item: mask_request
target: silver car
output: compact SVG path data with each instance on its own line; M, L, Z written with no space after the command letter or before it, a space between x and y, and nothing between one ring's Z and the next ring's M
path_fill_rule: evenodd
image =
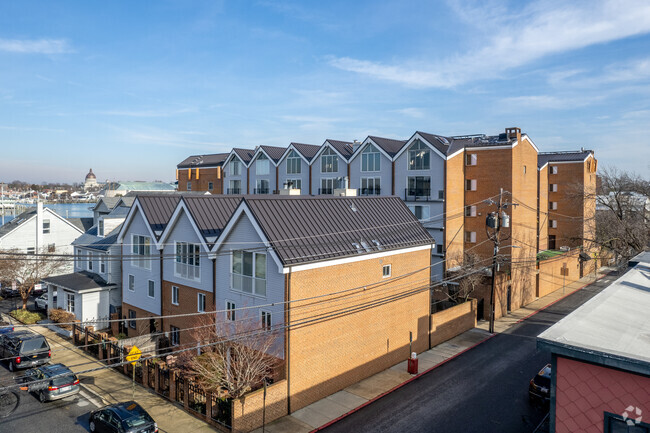
M34 302L37 309L41 309L43 310L48 308L48 295L49 294L45 293L40 296L36 298L35 298Z
M43 402L64 398L78 393L80 390L79 380L75 374L63 364L53 364L31 369L27 371L23 378L24 383L28 385L29 391L38 394L40 401Z

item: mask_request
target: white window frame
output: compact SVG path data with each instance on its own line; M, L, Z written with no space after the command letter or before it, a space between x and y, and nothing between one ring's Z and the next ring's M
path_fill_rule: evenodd
M175 257L174 275L177 277L193 281L200 281L201 266L201 261L200 257L201 253L201 246L202 245L188 242L181 242L175 241L174 245Z
M551 184L549 185L550 187L550 192L557 192L558 188L558 185L556 184Z
M392 273L392 265L390 264L386 264L388 265L383 265L382 270L382 277L385 278L391 277Z
M93 255L90 251L87 256L87 270L92 271L93 269Z
M148 297L151 298L155 298L155 281L153 280L148 280L147 293ZM153 292L153 296L152 294Z
M198 293L197 296L197 312L205 312L205 308L207 304L207 299L206 295L202 293Z
M101 255L99 259L99 270L101 274L106 274L106 259L105 255Z
M170 325L170 344L173 346L179 346L180 344L180 332L181 332L180 328Z
M132 258L131 262L132 266L149 270L151 269L151 248L152 244L150 236L139 235L137 234L131 234L131 241L132 243L131 248Z
M241 180L239 179L231 179L230 181L229 179L228 189L230 194L242 194ZM234 191L232 190L238 190L238 192L231 192L229 191ZM235 187L234 185L239 185Z
M549 224L551 228L557 228L557 220L550 220L550 224Z
M476 153L468 154L470 153L466 154L466 166L476 166L477 164L477 155Z
M558 167L556 166L550 166L550 174L557 174L558 172Z
M418 138L409 148L407 152L407 170L429 170L431 166L431 151L427 145L420 140Z
M270 181L267 179L256 179L256 194L268 194L272 193L271 189L270 188ZM265 186L261 186L265 184L267 185Z
M172 305L174 305L178 306L179 304L179 287L177 286L172 285L171 288L171 301Z
M132 292L135 292L135 276L132 274L128 274L127 279L127 289Z
M247 251L245 250L232 251L231 258L231 290L240 293L244 293L253 296L266 298L267 294L267 289L266 285L267 281L268 257L265 253ZM251 254L251 275L244 274L244 261L247 254ZM258 270L257 261L264 256L264 277L259 277L257 272ZM240 266L242 273L235 273L235 263L239 254L241 258ZM246 283L250 278L250 291L246 290Z
M237 176L241 175L241 162L236 158L234 158L230 161L229 166L229 173L227 173L231 176Z
M50 219L44 219L43 222L43 228L42 233L45 234L50 234L51 230L51 224ZM46 225L47 223L47 227L46 229Z
M477 207L473 205L469 206L466 206L465 209L465 216L468 217L476 217L477 215L477 211L476 213Z
M286 174L301 174L302 159L295 150L292 149L289 153L286 159Z
M320 161L321 165L321 173L338 173L339 169L338 168L338 155L332 149L328 147L321 155Z
M295 189L302 190L301 186L302 180L303 179L297 178L288 178L285 180L285 184L286 183L292 182L290 189Z
M553 201L551 203L550 201L550 206L549 206L551 210L557 210L557 205L558 203Z
M362 177L360 185L361 195L380 195L381 191L381 177Z
M27 247L26 252L26 254L31 255L35 255L36 253L36 248L34 247Z
M336 184L336 179L334 178L321 178L321 185L320 192L321 190L321 195L333 195ZM331 184L331 188L325 187L322 185L328 185L326 184ZM332 191L329 193L325 193L322 191L327 190Z
M476 232L470 231L466 231L465 233L465 237L464 241L467 243L476 243Z
M362 173L375 172L379 172L381 169L381 154L377 148L370 143L361 153L360 170Z
M225 303L226 316L226 320L231 321L235 321L236 319L236 304L234 301L226 300Z
M477 189L477 180L475 179L466 179L465 184L466 191L476 191Z
M75 294L73 293L66 293L66 311L67 311L74 314L75 312Z
M270 160L264 153L260 153L255 162L255 171L256 175L270 175Z
M272 329L272 312L267 310L260 310L260 318L261 328L265 331L271 331Z

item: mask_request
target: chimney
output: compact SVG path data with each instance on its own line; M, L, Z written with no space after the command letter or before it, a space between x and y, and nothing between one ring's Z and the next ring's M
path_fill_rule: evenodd
M38 253L41 249L43 245L43 203L39 200L37 203L36 231L36 252Z
M510 139L516 138L518 142L519 141L521 140L521 129L516 127L505 128L505 131L507 140L512 140Z

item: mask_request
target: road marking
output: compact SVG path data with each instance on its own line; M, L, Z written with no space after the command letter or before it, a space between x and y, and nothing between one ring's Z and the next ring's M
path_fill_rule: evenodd
M83 391L80 391L79 394L81 395L87 400L98 408L102 407L103 405L99 403L92 397L90 395ZM78 405L81 406L81 404Z

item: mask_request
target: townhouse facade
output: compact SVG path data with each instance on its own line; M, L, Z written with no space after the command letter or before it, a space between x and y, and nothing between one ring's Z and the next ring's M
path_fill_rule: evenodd
M178 182L178 191L207 191L211 193L218 194L224 193L223 186L223 164L229 153L219 153L221 154L197 155L192 155L177 165L176 174L176 179Z

